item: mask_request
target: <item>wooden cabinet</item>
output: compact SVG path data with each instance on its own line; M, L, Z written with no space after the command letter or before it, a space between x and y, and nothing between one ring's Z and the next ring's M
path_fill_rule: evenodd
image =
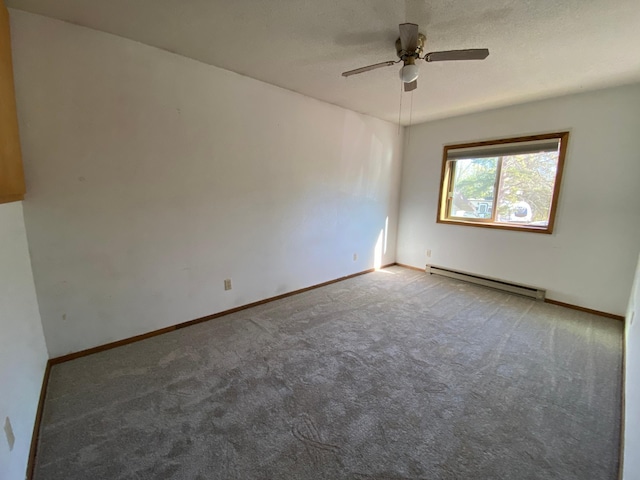
M0 0L0 203L23 200L25 192L25 186L17 119L12 62L9 17L8 12L4 4L4 0Z

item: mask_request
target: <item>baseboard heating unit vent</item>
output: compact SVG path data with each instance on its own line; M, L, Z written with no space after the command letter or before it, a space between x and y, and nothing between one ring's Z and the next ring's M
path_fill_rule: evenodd
M439 275L488 287L534 298L541 301L545 299L546 290L526 285L518 284L506 281L455 270L432 265L426 265L426 273L431 274Z

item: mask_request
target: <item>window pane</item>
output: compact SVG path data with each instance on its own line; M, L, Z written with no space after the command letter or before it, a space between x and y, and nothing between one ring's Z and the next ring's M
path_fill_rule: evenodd
M497 199L496 222L537 226L548 226L558 162L558 152L541 152L529 154L507 156L503 157Z
M444 162L436 222L467 226L515 230L549 234L553 233L554 213L557 207L557 198L567 147L569 132L544 134L464 143L444 146Z
M454 167L452 196L449 213L449 217L475 218L490 219L492 215L492 210L498 166L498 158L482 158L480 159L463 159L455 161Z

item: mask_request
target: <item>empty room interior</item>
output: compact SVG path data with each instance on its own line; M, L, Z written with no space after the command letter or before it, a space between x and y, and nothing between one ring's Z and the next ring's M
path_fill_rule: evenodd
M640 298L640 9L637 0L552 1L284 0L269 1L140 0L0 0L0 423L0 479L174 479L640 479L640 330L634 317Z

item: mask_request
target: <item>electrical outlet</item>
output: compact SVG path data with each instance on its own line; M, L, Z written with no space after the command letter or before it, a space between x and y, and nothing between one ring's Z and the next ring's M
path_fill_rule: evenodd
M353 256L353 261L357 261L358 257L357 253L354 253Z
M429 259L431 256L431 249L427 249L426 251L426 255Z
M225 279L224 282L224 289L227 290L231 290L232 288L232 286L231 279Z

